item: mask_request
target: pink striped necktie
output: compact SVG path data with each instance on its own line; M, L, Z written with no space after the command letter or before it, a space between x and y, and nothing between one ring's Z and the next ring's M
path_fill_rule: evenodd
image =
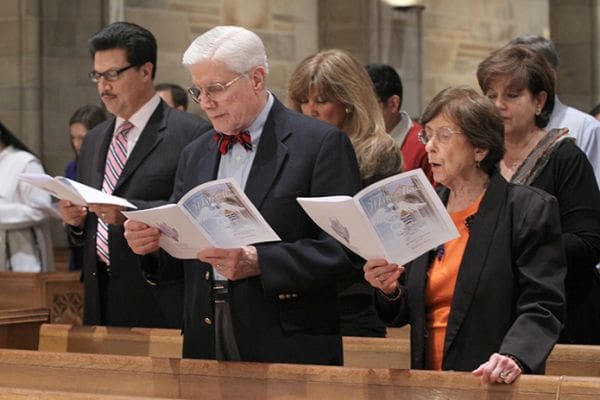
M102 191L107 193L112 194L127 160L127 135L134 126L131 122L125 121L118 127L117 132L110 144L106 159L104 177L102 187ZM97 256L109 266L110 262L108 235L108 225L100 218L98 218L96 244Z

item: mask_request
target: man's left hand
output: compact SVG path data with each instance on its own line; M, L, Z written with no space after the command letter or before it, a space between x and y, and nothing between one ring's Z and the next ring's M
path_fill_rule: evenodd
M243 279L254 276L260 275L260 269L258 265L258 258L255 246L243 246L239 248L223 249L225 248L210 248L198 253L198 260L211 264L220 274L233 281Z

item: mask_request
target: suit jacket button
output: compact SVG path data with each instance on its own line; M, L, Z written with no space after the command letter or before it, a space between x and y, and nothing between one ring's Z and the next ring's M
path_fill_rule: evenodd
M212 325L212 322L210 318L204 318L204 322L208 325Z
M287 297L283 294L279 294L281 295L278 295L278 298L281 300L283 300Z
M205 280L207 280L207 282L210 278L210 274L207 270L205 273Z

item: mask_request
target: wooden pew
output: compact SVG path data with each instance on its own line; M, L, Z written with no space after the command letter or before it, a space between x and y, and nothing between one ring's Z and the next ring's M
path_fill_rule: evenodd
M356 399L399 400L450 399L473 400L477 399L498 400L589 400L600 397L600 378L580 378L545 376L521 376L514 385L493 384L485 385L477 378L468 373L355 368L281 364L225 362L144 357L67 353L54 353L0 349L0 386L38 390L91 393L106 395L182 398L234 399L318 399L345 400Z
M121 400L135 400L150 399L157 400L157 397L120 396L110 395L106 395L94 393L71 392L42 390L8 387L0 386L0 400L28 400L32 399L41 400Z
M0 271L0 309L46 308L50 310L50 321L56 323L81 324L83 307L83 287L80 281L80 272L56 272L36 273Z
M21 309L17 310L0 310L0 348L22 349L35 350L38 348L40 326L49 321L49 311L46 309Z
M73 352L181 358L182 339L179 330L142 328L88 327L52 324L43 324L40 329L39 351ZM403 339L344 337L344 359L346 367L371 368L407 369L410 365L410 349L409 340ZM557 345L548 358L546 375L591 376L600 376L600 346L585 346Z

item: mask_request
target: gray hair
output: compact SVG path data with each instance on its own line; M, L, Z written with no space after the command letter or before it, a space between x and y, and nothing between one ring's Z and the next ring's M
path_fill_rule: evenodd
M199 36L193 41L184 54L182 61L183 65L188 66L201 63L210 60L222 62L231 70L240 74L244 74L254 67L259 66L263 66L268 75L268 65L266 53L263 43L257 34L244 28L236 26L217 26Z

